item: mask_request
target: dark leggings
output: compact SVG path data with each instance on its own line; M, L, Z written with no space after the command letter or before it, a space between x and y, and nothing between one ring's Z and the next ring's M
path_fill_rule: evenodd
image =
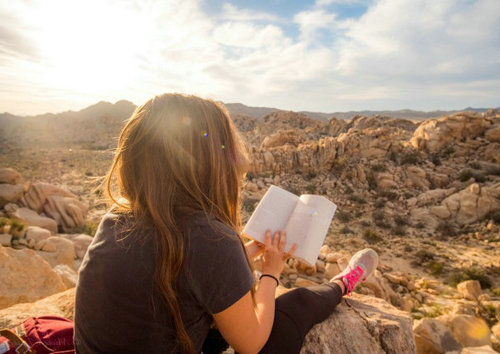
M275 311L275 316L271 333L268 340L260 353L264 354L299 353L306 335L314 325L326 319L340 302L342 298L342 291L339 285L332 283L326 283L319 285L310 287L294 289L276 298ZM214 329L209 332L202 349L204 354L219 353L229 347L218 331Z

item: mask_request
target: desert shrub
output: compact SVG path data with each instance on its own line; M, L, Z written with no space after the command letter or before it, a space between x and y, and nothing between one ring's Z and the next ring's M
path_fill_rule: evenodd
M379 198L375 201L374 206L377 208L383 208L385 206L386 202L387 201L383 198Z
M243 209L250 213L254 211L257 202L258 204L259 200L260 199L252 198L245 198L243 201L243 206L242 204Z
M387 171L387 167L383 164L381 163L379 163L371 166L371 170L375 172L383 172Z
M456 236L457 234L457 230L455 226L451 223L447 221L443 221L436 227L436 231L442 234L442 235L451 236Z
M398 198L398 194L396 192L390 191L379 191L378 194L379 197L382 197L387 199L391 201L393 201L397 199Z
M407 151L402 154L401 159L401 165L404 165L409 164L414 165L420 163L421 159L420 153L418 151L414 150L410 151Z
M372 173L371 173L367 175L367 182L370 190L375 190L377 187L377 183L375 177Z
M420 264L434 259L435 255L434 253L425 249L421 249L415 253L415 255L417 258Z
M491 289L493 294L493 295L498 296L500 296L500 288L498 287Z
M255 177L253 173L249 172L246 173L246 178L248 181L252 181Z
M86 176L90 177L94 175L93 174L91 171L86 171L85 173L85 177Z
M314 194L316 191L316 186L314 184L310 184L305 187L306 192L310 194Z
M305 179L303 180L309 181L317 176L318 175L314 172L310 172L306 174L305 174L303 178Z
M407 217L401 215L397 215L394 217L394 221L396 225L400 226L404 226L408 225Z
M410 252L414 250L414 249L411 245L407 244L404 246L404 251L406 252Z
M435 303L434 302L431 306L425 309L425 317L435 318L436 317L443 315L445 312L444 308L442 305Z
M345 192L346 194L350 194L354 193L354 191L350 186L346 186L345 188Z
M432 154L430 159L432 163L436 166L440 166L441 165L441 161L439 155L437 154Z
M335 215L335 216L339 221L344 222L349 222L351 219L351 214L343 211L337 211Z
M460 269L451 274L449 278L448 277L448 282L450 285L455 287L459 283L468 280L476 280L480 282L482 288L491 288L492 284L489 278L481 268L475 267L470 267L468 268Z
M474 161L470 163L469 162L469 166L474 169L477 170L481 170L482 168L479 162L475 161Z
M465 169L460 172L459 177L458 177L460 181L464 182L469 180L470 178L474 178L476 182L481 183L485 182L487 179L485 175L481 173L474 171L470 169Z
M14 219L10 221L10 233L15 232L22 232L26 225L22 221Z
M492 220L495 224L500 225L500 211L495 211L497 212L491 212L488 214L488 218Z
M355 232L347 226L344 225L339 231L341 234L351 234Z
M334 175L339 176L342 172L347 166L347 158L343 157L345 158L339 158L334 160L333 165L332 163L331 171Z
M4 217L0 217L0 228L6 226L6 225L10 225L10 221L9 219Z
M405 236L406 234L406 229L405 227L401 225L397 225L394 229L393 227L393 233L398 236Z
M383 239L376 231L369 229L365 229L363 232L363 238L370 244L378 243L379 242L383 240Z
M451 156L451 155L455 153L455 148L453 146L449 145L445 147L444 147L441 152L441 156L445 158L447 158Z
M443 273L444 268L444 264L441 262L436 261L432 261L428 263L427 268L430 273L435 276L440 275Z
M421 221L419 221L415 226L415 228L420 229L424 229L425 227L425 223Z
M373 210L372 217L374 222L378 227L385 228L390 228L391 226L388 221L386 215L383 210L375 210L374 212Z
M348 196L348 199L359 204L365 204L366 202L364 198L356 194L352 194Z
M361 226L367 227L371 226L371 222L367 220L361 220L360 222Z

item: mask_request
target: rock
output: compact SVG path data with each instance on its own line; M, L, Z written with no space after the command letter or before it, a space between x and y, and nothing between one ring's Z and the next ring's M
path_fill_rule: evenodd
M303 135L299 133L299 131L293 129L291 130L279 131L271 135L265 137L261 144L261 147L268 148L285 145L286 144L290 144L294 146L298 146L304 139Z
M22 185L0 184L0 208L5 206L6 204L10 203L14 203L18 201L22 198L24 191L24 186Z
M85 216L87 212L87 208L82 202L78 201L77 197L71 193L61 188L45 183L32 183L24 197L25 204L31 209L39 212L43 212L50 217L56 220L57 224L62 226L65 231L69 231L76 227L80 227L84 226Z
M405 183L406 187L410 188L414 188L427 190L431 184L427 179L426 172L422 169L415 166L409 166L406 170L406 179Z
M366 353L374 354L381 353L405 353L409 354L416 353L416 348L412 330L412 321L408 314L398 310L383 300L363 295L353 294L349 298L345 298L337 307L333 313L324 321L314 326L306 336L301 350L301 354Z
M461 354L498 354L498 352L494 350L489 346L487 345L483 345L485 346L471 347L467 347L463 349L460 353Z
M73 238L74 247L76 256L80 259L83 259L87 250L93 239L94 238L90 236L85 234L81 234Z
M491 126L491 122L476 113L458 113L454 115L443 117L439 119L432 119L422 122L414 132L413 136L410 140L410 144L415 148L429 152L437 152L447 145L463 139L464 138L473 139L483 134Z
M319 284L306 278L298 277L295 282L295 287L304 287L315 286Z
M0 310L0 328L12 328L20 324L30 317L35 316L52 315L59 316L73 320L74 313L75 293L75 288L73 288L68 290L58 293L32 303L20 303L4 309Z
M12 236L11 234L0 234L0 245L7 247L9 247L11 246Z
M491 331L496 337L500 339L500 322L497 322L496 324L491 327Z
M439 225L439 221L436 216L430 213L430 211L424 208L415 208L410 210L410 220L413 225L423 225L424 228L428 229L433 230Z
M456 192L456 188L451 188L447 189L435 189L427 191L422 193L417 196L415 204L418 206L423 206L436 204L440 202L445 198L451 195Z
M49 238L51 235L50 231L46 229L36 226L29 226L26 231L26 236L25 236L28 246L35 249L39 250L41 246L37 248L37 244L42 240Z
M482 187L475 182L459 192L452 195L443 200L441 205L447 208L452 219L460 225L467 225L482 220L491 212L500 209L500 201L497 196L500 196L500 182L487 187Z
M482 293L481 288L479 281L475 280L469 280L459 283L457 286L457 291L466 299L470 300L477 301L479 297Z
M65 264L58 264L53 268L56 273L60 276L63 282L67 289L75 287L77 283L78 277L77 273L70 267Z
M337 263L327 263L325 267L325 278L330 279L341 272L340 268Z
M468 315L454 315L449 319L447 321L448 325L458 342L462 344L465 347L473 347L487 345L491 345L491 341L490 337L491 333L486 323L483 319Z
M57 223L52 219L38 214L34 211L27 208L18 208L14 213L10 213L9 216L15 218L19 219L29 226L38 226L45 229L49 230L53 234L57 233Z
M497 124L493 126L485 132L485 138L490 141L493 142L500 142L500 124Z
M45 260L40 257L33 251L28 249L18 250L4 247L0 247L0 309L22 302L28 302L37 300L63 290L66 288L58 275Z
M327 253L326 256L326 262L331 263L336 263L339 258L343 257L343 255L339 253L335 252L336 253Z
M375 271L366 281L362 283L362 287L368 288L374 293L377 298L380 298L390 302L392 297L396 296L396 293L392 289L387 280L382 275L379 270L375 270Z
M22 176L15 170L11 168L0 168L0 184L4 184L19 185L24 183Z
M43 258L53 267L59 264L65 264L71 267L75 258L75 248L73 242L62 237L52 236L48 238L40 241L37 245L40 245L40 251L35 251Z
M389 173L378 173L376 176L376 182L378 187L383 190L387 190L394 189L398 188L398 184L394 181L394 175Z
M417 352L420 354L435 353L443 353L453 351L461 351L462 345L457 342L452 333L446 326L437 320L432 318L423 318L423 319L416 321L413 326L413 331L417 348Z

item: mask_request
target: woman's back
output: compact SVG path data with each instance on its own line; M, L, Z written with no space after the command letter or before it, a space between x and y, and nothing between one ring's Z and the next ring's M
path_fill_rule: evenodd
M132 231L125 215L107 214L103 220L82 264L77 290L75 313L75 345L79 353L113 352L130 353L146 352L151 353L164 353L174 351L176 335L172 316L156 282L156 271L158 267L158 247L152 231L137 229ZM243 247L236 233L228 227L214 219L209 220L203 213L192 215L187 223L189 249L186 261L176 283L182 318L195 349L199 352L212 322L211 314L222 311L250 290L253 283L253 277L246 260Z

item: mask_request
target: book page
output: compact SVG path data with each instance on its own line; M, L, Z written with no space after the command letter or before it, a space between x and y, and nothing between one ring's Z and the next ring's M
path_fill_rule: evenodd
M259 242L264 243L265 232L269 228L273 234L276 231L284 229L299 199L299 197L285 190L273 185L272 184L257 206L255 210L245 226L243 233L249 237Z
M309 227L306 238L305 246L300 255L296 254L311 264L315 264L318 255L337 207L333 202L324 197L315 195L302 195L300 198L301 203L310 208ZM303 218L303 214L298 214L297 217L299 219ZM296 218L294 213L291 218L292 220Z
M286 231L287 237L285 247L285 251L288 251L294 243L297 243L298 247L294 255L303 258L307 253L308 234L314 220L314 210L300 199L299 199L286 226L285 225L284 231Z

